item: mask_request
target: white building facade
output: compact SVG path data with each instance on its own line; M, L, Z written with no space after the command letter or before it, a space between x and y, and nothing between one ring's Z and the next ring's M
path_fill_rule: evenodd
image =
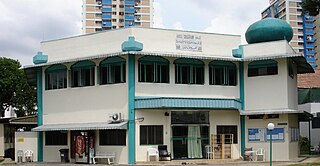
M32 130L38 131L38 161L55 162L60 160L59 149L68 148L71 160L80 161L85 151L116 151L115 163L123 164L147 161L147 152L148 148L166 144L172 159L185 159L206 158L204 146L213 143L213 136L219 134L233 134L231 154L228 158L239 159L243 154L245 148L251 147L255 150L265 148L268 160L270 134L265 128L270 121L276 125L272 136L274 140L274 160L283 161L298 157L298 131L297 86L297 73L304 73L313 71L311 66L307 64L303 56L296 54L287 41L283 40L240 45L240 36L220 34L145 28L139 27L132 27L122 29L43 42L41 50L34 58L35 65L27 66L25 70L31 82L37 80L39 111L38 127ZM89 149L80 150L75 141L87 141Z

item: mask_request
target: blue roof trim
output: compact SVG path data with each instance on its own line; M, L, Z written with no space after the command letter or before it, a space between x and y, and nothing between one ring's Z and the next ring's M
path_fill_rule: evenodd
M165 97L136 97L135 100L135 108L137 109L158 108L201 108L206 109L204 108L211 109L235 109L240 110L241 108L241 104L240 100L236 99L231 99L209 98L185 98Z

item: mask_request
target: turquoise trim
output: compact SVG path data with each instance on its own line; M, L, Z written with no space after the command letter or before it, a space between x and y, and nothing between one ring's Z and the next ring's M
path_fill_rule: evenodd
M278 62L274 60L260 60L258 61L253 61L248 64L248 68L257 68L272 67L277 67Z
M95 66L95 63L94 62L89 60L84 60L86 61L81 61L76 63L71 66L71 69L75 69L87 67L91 67Z
M226 67L234 67L235 69L236 65L232 62L228 61L223 61L213 60L215 61L211 61L209 64L209 66L213 66Z
M238 49L232 49L232 53L233 57L238 58L242 58L243 56L243 45L240 45Z
M138 59L140 60L137 61L141 62L145 62L158 63L166 63L166 64L170 62L166 59L162 57L156 56L151 56L145 55L147 56L144 56Z
M135 107L136 109L157 108L200 108L221 109L233 109L240 110L241 108L241 103L239 100L235 99L229 99L207 98L184 98L164 97L136 97L135 102Z
M56 72L58 70L67 70L67 67L65 65L59 64L55 64L57 65L52 65L45 70L46 74L48 72Z
M245 101L244 80L244 62L239 62L239 74L240 84L239 82L240 90L240 95L241 107L241 111L244 111L245 109ZM240 132L241 138L241 155L244 156L245 145L246 141L245 136L245 116L241 115L240 116L240 122L241 134Z
M129 36L128 39L128 41L123 42L121 46L122 48L122 50L123 52L128 51L142 51L143 49L143 44L139 42L135 41L135 37L133 36Z
M174 62L174 64L185 64L200 65L204 65L204 62L200 60L196 59L184 58L178 58L180 59L176 59Z
M44 125L43 124L43 101L42 93L43 95L42 78L42 67L39 67L37 73L37 93L38 111L38 120L37 118L38 126ZM43 161L43 134L42 132L38 132L38 136L37 134L38 140L38 160L39 162Z
M113 56L115 57L109 57L100 62L100 66L105 66L111 63L126 63L126 60L124 58L117 56Z
M48 59L48 55L44 55L43 53L39 51L40 52L36 52L38 53L33 57L33 62L34 64L38 64L47 63Z
M135 56L130 54L128 56L128 160L129 158L128 164L135 164L136 159L135 155Z

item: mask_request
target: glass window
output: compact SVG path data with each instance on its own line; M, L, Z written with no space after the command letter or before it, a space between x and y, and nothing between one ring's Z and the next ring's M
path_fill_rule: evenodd
M89 86L93 86L95 82L95 63L91 61L80 61L82 62L78 62L71 67L72 87L78 87Z
M168 60L161 57L146 56L139 58L139 68L138 66L139 74L139 82L158 83L169 83L169 62Z
M152 145L163 144L163 126L161 125L151 125L153 126L145 125L141 125L140 128L140 145Z
M67 88L67 70L66 66L62 65L55 65L51 66L45 70L46 84L46 90L57 89Z
M202 61L194 59L178 58L180 59L178 59L174 61L175 67L175 75L176 79L175 80L176 84L204 84L204 64Z
M222 126L217 126L217 134L233 134L233 143L236 144L238 143L238 136L237 127L236 125L224 126L220 125Z
M100 130L99 133L99 144L102 145L115 145L126 146L126 130L116 129L112 129L114 130Z
M67 132L61 131L48 131L50 132L45 132L45 144L48 145L67 145L67 134L68 136Z
M225 61L213 61L209 63L209 84L212 85L218 85L235 86L237 81L237 73L236 66L234 63Z
M120 57L111 57L104 60L100 63L100 84L111 84L124 83L126 80L126 60Z
M278 74L278 70L277 61L271 60L262 60L260 61L254 61L248 64L248 77L262 76L269 75L276 75Z

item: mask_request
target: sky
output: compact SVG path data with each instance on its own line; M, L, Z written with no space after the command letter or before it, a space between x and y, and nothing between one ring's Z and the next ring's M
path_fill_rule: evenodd
M82 10L82 0L0 0L0 57L6 57L14 59L18 59L23 66L32 64L32 57L39 51L41 51L41 41L56 39L82 34L81 28ZM244 36L246 29L253 23L261 19L261 12L269 5L269 0L154 0L154 27L160 28L185 30L242 35L242 44L246 43Z

